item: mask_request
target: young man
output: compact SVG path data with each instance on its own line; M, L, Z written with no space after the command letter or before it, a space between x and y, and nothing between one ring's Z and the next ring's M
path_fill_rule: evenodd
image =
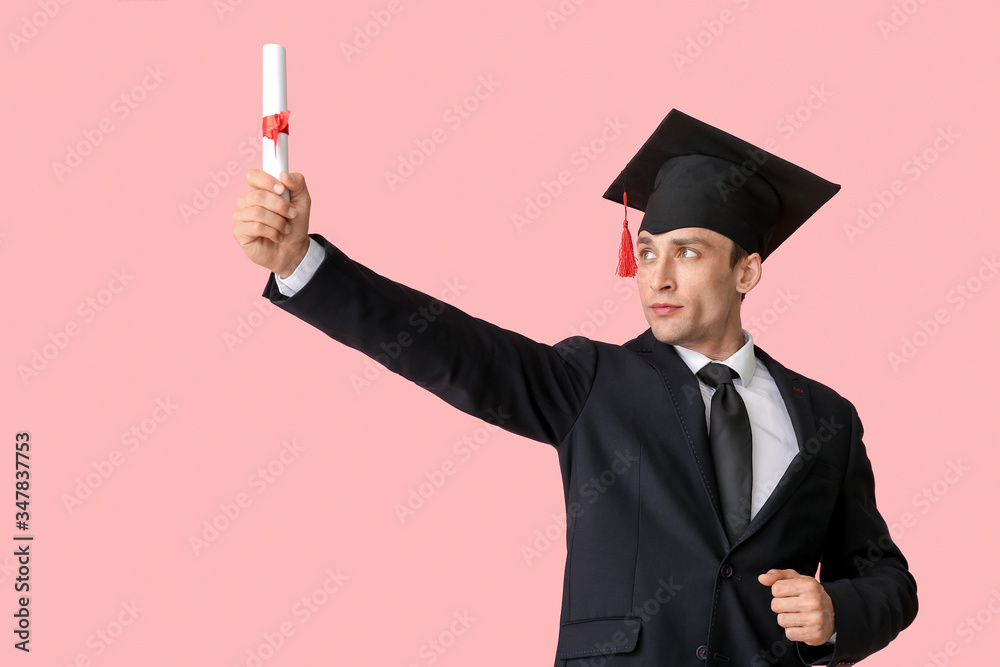
M634 265L627 225L623 231L622 275L635 275L649 329L621 346L574 336L550 346L492 324L379 275L351 259L320 234L307 234L311 201L302 174L282 174L281 182L256 169L248 173L249 194L239 198L233 232L248 258L272 271L263 296L336 339L361 351L467 413L554 447L559 457L567 510L567 559L555 666L775 665L850 664L882 648L915 619L916 585L875 504L873 474L862 440L862 426L854 406L831 389L784 367L755 345L740 323L740 301L760 281L762 261L840 187L720 130L673 109L604 196L644 211ZM408 337L401 354L389 360L379 344ZM279 195L287 187L291 202Z

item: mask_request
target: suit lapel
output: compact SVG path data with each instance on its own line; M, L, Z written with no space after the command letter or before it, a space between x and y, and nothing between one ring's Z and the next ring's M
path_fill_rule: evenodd
M761 360L773 378L788 411L796 437L798 452L788 466L771 494L750 523L747 529L738 542L746 540L771 518L790 497L808 474L816 458L806 450L806 441L815 434L816 426L812 411L808 383L802 377L788 370L760 348L755 345L755 356Z
M726 540L705 417L705 406L698 380L671 345L660 342L653 335L650 328L635 339L634 352L658 370L666 386L709 499L715 511L719 533ZM744 534L736 541L737 545L761 528L789 498L808 473L816 457L807 452L805 444L815 431L815 423L812 412L808 384L802 377L790 371L755 345L755 354L763 363L773 378L790 416L799 450L765 503L754 517Z
M722 520L721 508L705 418L705 405L698 380L671 345L660 342L653 335L650 328L636 339L634 351L656 369L664 381L701 478L707 495L716 515L718 530L724 543L726 538Z

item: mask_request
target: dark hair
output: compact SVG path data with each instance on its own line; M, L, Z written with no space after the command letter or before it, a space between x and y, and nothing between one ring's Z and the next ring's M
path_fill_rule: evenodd
M733 269L742 260L747 257L749 253L740 245L734 241L731 243L733 244L730 257L730 268ZM741 297L741 304L745 298L746 294L742 292Z

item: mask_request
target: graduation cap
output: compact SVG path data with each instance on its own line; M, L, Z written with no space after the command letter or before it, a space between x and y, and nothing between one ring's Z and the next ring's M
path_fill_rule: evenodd
M839 190L839 186L745 141L679 111L673 108L604 194L604 198L626 205L626 212L619 255L618 276L635 276L636 265L631 238L627 225L628 207L645 212L639 230L657 234L685 227L700 227L710 229L730 238L751 254L757 251L763 260Z

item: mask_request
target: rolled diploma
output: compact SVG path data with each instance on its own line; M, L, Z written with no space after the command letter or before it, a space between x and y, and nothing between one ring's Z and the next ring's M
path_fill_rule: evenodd
M286 49L279 44L264 44L263 49L263 117L279 113L287 109ZM277 179L281 171L288 171L288 134L281 133L277 134L277 150L275 155L274 141L264 136L262 145L263 161L263 170ZM287 200L291 199L287 187L281 195Z

